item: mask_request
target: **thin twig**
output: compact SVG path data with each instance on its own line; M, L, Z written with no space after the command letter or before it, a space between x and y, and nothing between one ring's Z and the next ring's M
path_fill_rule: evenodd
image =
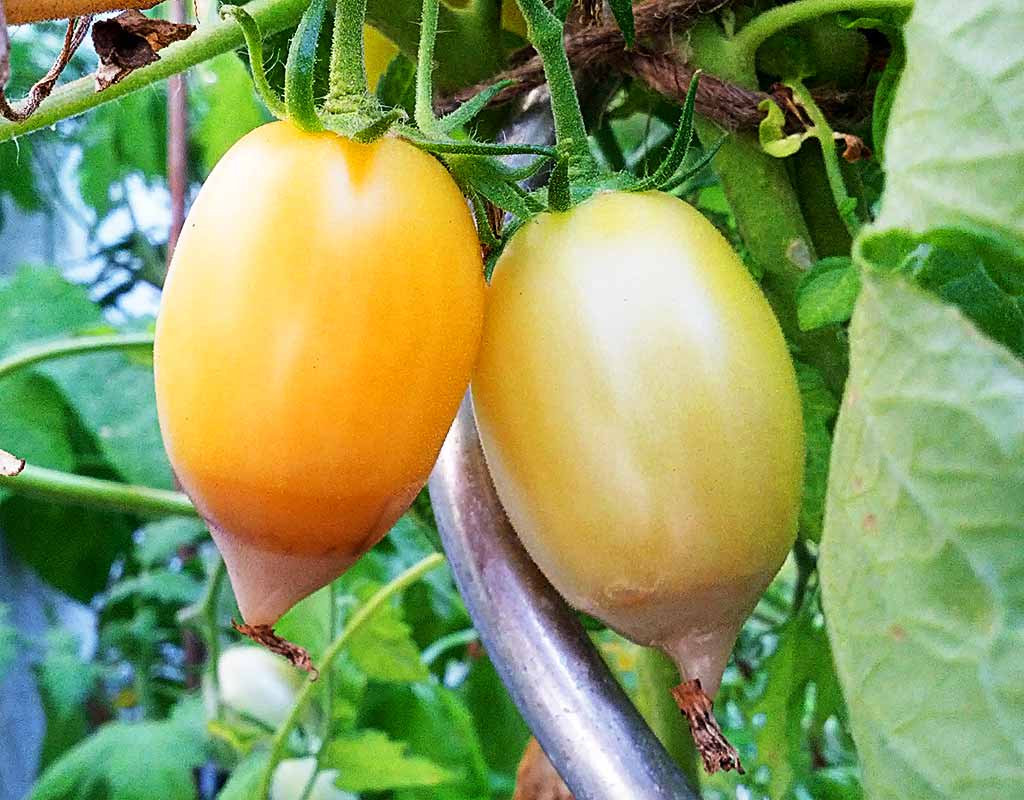
M46 75L34 84L24 99L14 106L10 105L4 91L9 74L9 46L4 15L0 5L0 75L0 115L14 122L26 120L51 93L57 81L89 31L92 20L92 15L69 19L62 48L55 62Z

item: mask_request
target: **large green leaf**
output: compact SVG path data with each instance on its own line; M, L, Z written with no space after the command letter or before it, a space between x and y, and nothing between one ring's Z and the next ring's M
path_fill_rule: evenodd
M385 733L373 730L363 730L356 734L335 739L327 744L321 757L323 766L339 770L337 785L341 788L350 791L382 791L391 789L439 785L451 781L453 776L449 772L430 760L407 753L407 747L404 743L391 740Z
M829 631L870 798L874 800L973 800L1018 796L1024 780L1024 492L1024 366L1011 353L986 338L954 308L898 279L867 272L851 327L851 373L836 430L825 527L819 566Z
M1007 232L1024 242L1024 135L1024 17L1018 0L938 0L917 4L905 30L908 60L891 109L885 156L887 186L878 223L881 228L897 227L919 232L941 225L957 225L968 221Z
M72 798L107 798L113 800L193 800L197 797L192 770L206 760L201 709L194 703L179 708L171 719L159 722L125 723L119 722L109 723L67 753L43 773L30 796L30 800L68 800Z

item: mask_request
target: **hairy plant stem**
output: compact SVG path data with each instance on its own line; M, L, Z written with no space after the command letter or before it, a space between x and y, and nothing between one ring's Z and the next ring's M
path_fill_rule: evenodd
M335 101L348 97L365 97L369 90L365 65L363 28L365 23L367 4L366 0L337 0L335 8L330 67L330 100Z
M592 176L597 174L597 164L590 150L583 116L564 42L564 22L549 10L542 0L516 0L527 23L529 40L541 58L548 86L558 148L569 160L570 169L574 176Z
M423 133L429 136L436 131L436 119L433 108L433 86L432 79L434 54L436 42L439 8L440 4L439 0L424 0L422 8L421 31L417 55L414 116L416 124Z
M148 517L177 516L197 517L198 513L187 496L183 493L134 485L77 475L27 464L19 475L12 477L0 476L0 490L5 490L58 503L88 507L93 509L133 513Z
M637 667L637 708L667 751L684 772L694 788L699 790L701 778L698 756L694 743L672 695L672 688L678 684L680 679L677 667L664 653L652 648L639 648Z
M434 553L417 562L380 589L355 611L341 632L330 644L324 653L318 666L319 673L326 675L352 635L391 597L416 581L426 573L444 563L444 555ZM284 755L288 739L318 687L318 682L308 681L299 693L287 717L274 735L268 760L262 775L256 797L262 800L268 799L274 771Z

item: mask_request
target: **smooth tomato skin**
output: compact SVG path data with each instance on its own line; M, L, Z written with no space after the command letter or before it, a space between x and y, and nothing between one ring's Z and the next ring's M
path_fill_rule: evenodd
M529 553L556 587L572 602L645 644L666 644L687 627L706 637L729 638L784 559L794 539L802 484L803 442L800 401L793 367L782 334L765 298L725 239L693 207L664 193L600 193L567 212L540 214L515 234L498 261L490 285L483 343L471 390L483 448L500 499ZM706 618L716 604L728 624ZM699 601L687 610L686 598Z
M457 186L436 159L393 137L364 146L330 133L309 134L281 121L258 128L235 145L216 166L194 203L174 254L156 327L155 372L159 419L168 456L184 489L213 526L270 551L319 555L363 552L387 531L425 482L470 378L481 334L485 291L481 254L472 218Z

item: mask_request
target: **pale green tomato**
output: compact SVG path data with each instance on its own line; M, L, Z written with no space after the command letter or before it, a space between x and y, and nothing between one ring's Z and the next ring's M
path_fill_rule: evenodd
M603 620L637 642L664 647L713 693L740 624L785 559L794 539L802 484L803 444L800 401L793 367L780 328L764 296L726 240L693 207L664 193L601 193L565 213L541 213L515 234L498 261L489 294L483 342L472 389L482 443L498 494L524 545L545 574L570 602Z

